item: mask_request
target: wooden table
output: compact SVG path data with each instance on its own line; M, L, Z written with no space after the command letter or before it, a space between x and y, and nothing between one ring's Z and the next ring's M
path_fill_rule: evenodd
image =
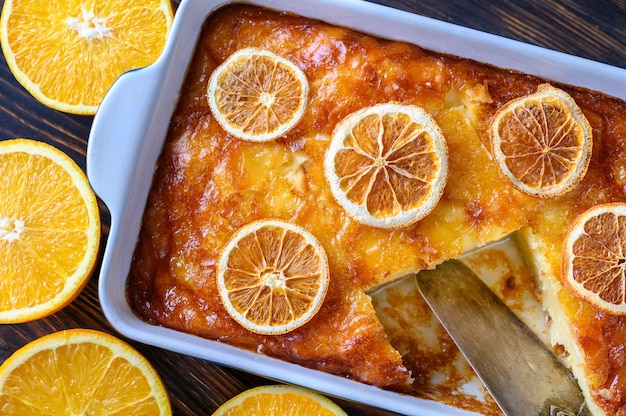
M400 9L576 55L621 67L626 69L626 0L518 0L376 0L376 2ZM273 382L256 376L210 364L204 361L140 344L130 342L151 361L161 376L169 392L175 415L209 415L221 404L231 397L247 388ZM39 103L17 83L2 56L0 60L0 140L23 137L46 141L65 151L84 168L86 148L92 117L68 115L48 108ZM25 324L0 326L0 362L4 361L15 350L33 339L58 330L78 327L98 329L116 334L104 317L99 303L97 290L98 274L97 269L88 285L77 299L63 310L47 318ZM338 402L350 415L385 415L389 413L344 402ZM108 232L109 220L106 208L102 205L103 240Z

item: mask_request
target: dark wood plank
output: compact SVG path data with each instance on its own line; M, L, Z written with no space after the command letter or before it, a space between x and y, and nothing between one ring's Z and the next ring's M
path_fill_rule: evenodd
M582 2L575 0L546 1L540 0L515 1L511 0L374 0L378 3L449 22L626 68L626 0L599 0ZM178 415L198 415L209 414L225 401L237 393L253 386L274 382L250 374L214 365L204 361L130 341L153 363L162 377L170 394L174 413ZM48 108L34 100L14 78L2 56L0 60L0 141L16 137L26 137L46 141L65 151L84 169L87 140L93 117L68 115ZM116 334L103 315L97 296L98 273L97 269L88 285L77 299L63 310L47 318L25 324L0 326L0 362L4 361L15 350L33 339L58 330L77 327L98 329ZM388 413L350 403L339 402L352 415L383 415ZM101 205L103 216L103 243L109 226L109 218L105 206Z

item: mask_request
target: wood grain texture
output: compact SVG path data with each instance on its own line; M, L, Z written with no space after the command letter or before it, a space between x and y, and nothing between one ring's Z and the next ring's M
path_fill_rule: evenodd
M375 0L380 4L445 21L626 68L626 0L566 0L556 1L534 0L519 1L505 0ZM250 387L274 382L250 374L214 365L208 362L129 341L151 361L163 379L171 398L174 415L207 415L232 396ZM23 137L45 141L68 153L84 169L87 140L93 117L69 115L50 109L39 103L14 79L2 55L0 59L0 140ZM78 327L98 329L116 334L104 317L98 299L97 290L99 270L95 271L87 287L71 305L50 317L29 323L16 325L0 325L0 363L14 351L33 339L58 330ZM337 401L351 415L388 415L389 413L351 403ZM109 226L109 218L105 206L101 204L103 224L103 248Z

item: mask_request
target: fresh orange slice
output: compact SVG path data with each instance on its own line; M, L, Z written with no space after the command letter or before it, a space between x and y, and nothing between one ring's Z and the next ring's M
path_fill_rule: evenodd
M16 78L37 100L54 109L77 114L94 114L108 89L119 75L129 70L149 65L161 54L173 19L173 11L169 0L145 0L138 2L131 0L84 1L74 0L5 0L0 21L0 41L8 66Z
M565 283L576 296L586 300L597 307L610 313L622 315L626 313L626 203L610 203L595 206L578 216L568 234L563 247L563 274Z
M29 343L11 355L0 367L0 407L4 416L49 415L171 415L169 400L164 387L157 373L143 356L125 342L103 332L83 329L72 329L47 335Z
M527 194L542 198L547 198L563 194L572 189L584 177L590 161L592 150L592 130L586 118L571 96L562 90L547 84L541 84L535 93L509 101L496 112L490 124L490 134L493 153L500 170L511 182L515 188Z
M244 416L255 415L280 416L284 415L297 416L346 416L345 412L337 405L325 396L304 388L291 385L268 385L249 389L232 398L217 409L212 416Z
M225 246L220 256L217 272L217 282L220 296L227 311L242 326L255 333L275 335L288 332L303 325L311 319L319 309L325 297L329 280L329 272L327 258L323 248L314 236L300 226L288 222L267 219L253 222L243 227L236 232Z
M94 268L98 252L100 237L100 220L97 200L82 169L65 153L45 143L24 139L0 141L0 323L13 323L29 321L46 316L62 308L74 299L87 282Z
M441 196L447 180L448 169L447 146L443 134L433 118L420 106L386 103L365 108L349 115L336 126L324 160L326 177L333 195L342 207L356 220L367 225L383 228L397 228L411 224L423 218L434 208Z
M256 48L245 48L235 52L212 73L208 87L208 99L209 105L216 119L227 132L241 139L257 142L269 141L284 135L298 123L306 108L309 86L306 76L294 63L269 51Z

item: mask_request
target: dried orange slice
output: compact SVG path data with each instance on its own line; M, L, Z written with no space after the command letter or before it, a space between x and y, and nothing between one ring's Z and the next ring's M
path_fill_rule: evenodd
M0 323L13 323L29 321L46 316L62 308L74 299L87 282L93 270L97 257L100 238L100 220L97 200L83 171L68 155L45 143L24 139L0 141Z
M270 141L285 134L298 123L306 108L309 86L306 76L294 63L269 51L256 48L245 48L235 52L212 73L208 86L208 100L210 108L216 119L227 132L241 139L257 142Z
M578 216L567 236L563 248L563 274L565 283L576 296L586 300L601 309L614 314L626 314L626 203L610 203L595 206Z
M327 290L329 279L328 263L324 249L313 235L298 225L282 221L267 219L253 222L239 229L231 238L222 251L218 264L217 279L219 294L228 313L241 325L252 332L263 334L280 334L288 332L308 322L320 308Z
M364 224L382 228L397 228L416 222L428 214L435 206L443 193L448 173L447 147L444 136L433 118L420 106L386 103L365 108L349 115L336 126L324 160L326 177L333 195L342 207L356 220Z
M560 195L572 189L584 177L590 161L592 150L592 130L586 118L571 96L562 90L547 84L541 84L535 93L509 101L496 112L490 124L490 135L494 156L501 171L511 182L515 188L529 195L544 198Z
M325 396L304 388L291 385L268 385L249 389L232 398L217 409L212 416L237 416L260 415L278 415L305 416L313 415L320 416L346 416L345 412L337 405Z
M143 356L130 346L117 338L102 332L83 329L72 329L47 335L31 342L18 350L5 361L0 368L0 408L4 416L43 415L87 415L91 414L110 415L171 415L169 400L164 387L157 373Z
M77 114L94 114L106 92L119 75L129 70L146 66L155 61L162 51L173 19L173 13L170 0L145 0L138 2L131 0L111 0L96 2L69 0L5 0L0 21L0 42L9 67L16 78L37 100L54 109Z

